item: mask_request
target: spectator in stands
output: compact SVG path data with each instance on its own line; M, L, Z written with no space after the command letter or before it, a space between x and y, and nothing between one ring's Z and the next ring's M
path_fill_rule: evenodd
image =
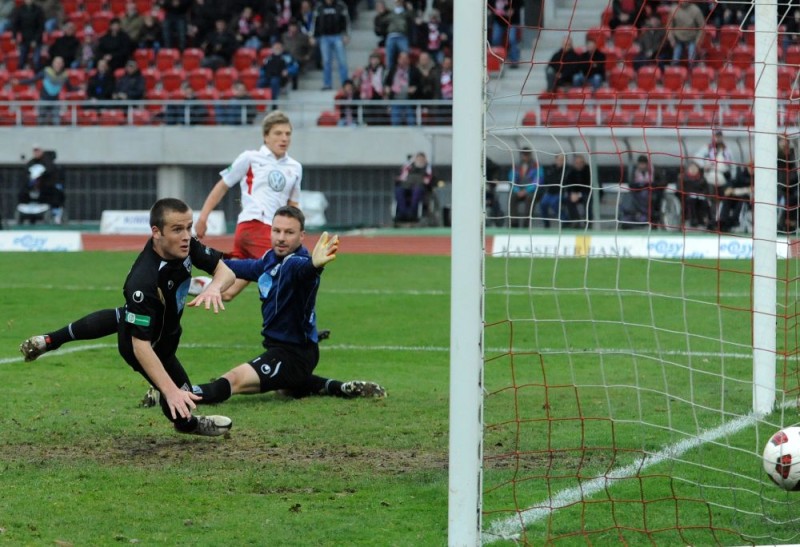
M82 68L86 70L90 70L94 68L97 58L97 44L95 32L89 26L84 30L84 34L76 61L78 66L73 68Z
M229 100L215 104L215 119L217 124L222 125L247 125L251 123L256 114L256 109L254 104L245 104L253 99L251 98L244 83L238 81L233 84L233 93Z
M117 80L114 92L112 98L116 100L127 101L136 101L144 99L146 87L146 83L137 63L135 60L130 60L126 63L124 74Z
M418 100L434 100L439 98L440 86L440 68L436 64L428 53L423 51L419 55L417 64L417 68L420 73L420 83L417 95Z
M782 49L784 53L789 46L800 44L800 7L793 7L783 21L783 25L785 26L785 32L780 32Z
M63 208L65 201L63 178L61 171L56 164L56 152L52 150L43 150L40 145L34 144L31 158L25 165L27 175L25 184L18 195L18 203L23 204L35 203L46 204L49 208L55 224L62 224ZM22 220L29 220L33 225L40 215L23 216Z
M723 186L720 191L719 224L719 230L722 232L730 232L734 229L740 226L740 216L745 203L750 202L752 194L753 182L753 170L754 166L751 161L745 168L740 170L738 175Z
M708 186L703 175L702 168L698 160L691 159L681 174L680 183L684 223L688 223L691 228L700 227L705 228L711 225L711 210Z
M64 19L64 11L61 0L37 0L37 2L43 10L45 18L45 33L51 33L58 29L62 26Z
M54 57L50 66L40 71L31 78L20 80L11 80L15 84L26 85L42 82L39 99L41 103L38 107L38 125L60 125L60 106L58 102L62 90L66 89L71 91L78 89L70 83L63 59L59 57Z
M76 35L76 30L74 24L68 21L64 25L62 30L63 34L54 40L50 46L48 51L50 58L58 56L63 58L66 67L77 68L80 66L79 56L81 45L81 41Z
M438 10L431 10L427 21L425 27L426 32L425 37L425 46L423 49L428 52L437 63L441 64L445 55L445 49L449 44L450 36L443 31L439 13Z
M92 101L103 101L112 100L116 85L116 80L114 74L109 68L107 59L100 59L97 64L97 69L88 80L86 87L87 98ZM109 108L105 104L99 108Z
M386 31L385 54L387 70L391 71L400 52L409 52L409 38L414 21L414 13L412 7L406 4L405 0L394 0L394 4L393 8L389 10L386 19Z
M302 0L300 4L300 10L297 19L302 32L311 38L314 36L314 10L312 2L309 0Z
M19 62L18 67L22 69L28 67L28 58L31 57L31 67L35 70L39 70L41 61L41 51L45 26L45 14L41 7L32 0L26 0L21 4L17 6L12 15L12 22L11 29L18 47L19 55Z
M388 10L384 1L382 0L378 0L375 4L375 9L376 13L373 20L373 29L374 33L378 39L377 47L381 48L385 48L385 44L387 35L388 20L391 12Z
M161 42L163 38L163 30L160 22L153 12L146 12L142 18L142 25L140 29L138 41L138 47L142 49L152 49L156 55L161 47Z
M256 18L252 6L245 5L238 16L235 20L234 31L239 47L243 47L256 50L261 48L262 42L259 36L261 29L260 19Z
M432 9L437 10L440 17L440 23L439 25L440 31L449 37L453 37L453 26L454 6L455 0L433 0L432 5Z
M400 173L395 182L395 191L396 209L395 222L417 222L420 218L420 208L426 193L432 190L432 168L424 152L418 152L413 159L409 156L407 161L402 167Z
M158 4L162 9L164 13L163 24L163 47L168 48L173 48L177 47L180 51L184 50L186 46L188 22L188 15L192 5L192 0L159 0Z
M352 80L346 80L341 90L338 91L335 97L335 103L340 115L337 125L341 127L354 127L358 125L358 111L359 107L352 102L360 100L359 92Z
M736 166L732 152L725 141L721 130L716 130L710 143L706 146L702 148L696 153L696 157L702 162L702 167L705 180L713 189L718 189L731 181L736 175Z
M191 10L191 15L187 31L187 39L191 39L192 43L196 44L200 44L204 43L208 34L214 30L215 26L215 22L219 19L225 19L227 6L221 2L213 0L195 0Z
M563 43L562 48L555 53L551 58L546 69L547 91L555 91L561 87L568 87L576 85L576 77L580 78L580 65L582 61L581 57L578 52L574 49L572 40L568 34Z
M207 35L206 40L203 44L205 55L202 66L215 70L221 67L230 65L233 56L238 46L235 35L227 29L227 24L224 19L218 19L215 23L215 29Z
M553 164L545 167L542 182L539 184L541 196L539 203L539 215L543 218L545 227L549 229L551 219L555 219L564 220L566 212L562 204L562 198L561 191L564 178L566 174L565 161L565 154L557 154L554 158Z
M289 68L283 53L282 43L277 42L272 46L270 55L265 58L260 68L257 86L260 88L270 89L273 102L279 99L282 87L288 82L289 74ZM272 110L277 109L277 105L273 103Z
M754 13L753 4L744 2L739 2L723 1L716 4L713 17L717 26L732 25L745 29L753 26L755 18ZM793 4L789 2L784 3L778 3L779 16L782 7Z
M586 38L586 50L580 55L581 63L577 72L573 83L578 86L583 86L587 81L592 88L595 91L605 83L606 76L605 71L606 61L606 57L605 53L598 49L595 40L591 38Z
M609 22L609 26L612 30L621 25L631 25L640 27L645 18L645 0L612 0L612 16Z
M621 198L621 221L630 222L639 224L652 222L652 198L655 173L652 165L646 155L639 155L630 181L628 185L630 191Z
M113 18L111 22L107 33L100 37L97 46L97 54L98 58L105 58L109 63L109 67L112 71L124 67L126 62L130 59L133 49L133 44L129 36L122 30L119 18Z
M291 78L292 82L292 89L298 89L298 76L304 73L312 59L313 48L310 41L309 37L301 32L298 22L293 20L289 23L286 31L283 35L281 39L287 53L297 62L298 68L298 73Z
M667 37L673 51L672 64L677 64L682 60L685 49L688 62L691 66L697 56L697 48L701 41L705 25L705 18L703 13L697 5L689 0L678 0L669 19Z
M798 216L800 212L800 162L791 141L786 136L782 135L778 137L778 155L777 160L778 182L778 202L781 207L778 222L778 231L786 233L793 233L797 231L798 225Z
M409 53L401 51L398 55L394 68L387 71L384 83L384 94L387 99L397 101L403 101L404 104L394 104L390 106L390 118L392 126L407 125L411 126L416 124L416 114L414 105L407 102L416 99L420 84L421 77L418 69L410 63Z
M128 1L125 6L125 12L120 21L121 28L130 38L133 44L139 44L141 37L141 33L144 20L137 7L136 2L132 1Z
M273 4L275 11L274 21L276 36L282 36L288 29L289 24L294 20L294 13L297 7L296 4L297 4L296 0L276 0Z
M451 56L445 56L442 62L440 72L439 91L437 99L450 102L451 103L434 107L435 114L433 116L435 123L442 125L452 125L452 119L453 81L452 60Z
M385 68L382 62L381 57L378 53L374 53L369 56L369 62L362 72L360 84L360 96L362 100L371 100L382 101L385 97L384 83L385 75ZM383 105L369 105L364 107L364 120L367 125L385 125L387 122L387 108Z
M667 60L672 59L672 53L666 38L666 31L663 23L660 17L657 13L653 13L645 18L636 40L640 50L634 62L634 68L637 70L643 66L656 64L659 68L663 68Z
M590 200L592 184L591 168L582 154L575 154L573 163L566 173L563 186L564 190L563 200L566 211L566 220L565 227L584 229L592 217L590 207Z
M510 68L518 68L520 57L520 48L519 27L521 23L520 12L522 4L521 0L489 0L489 13L491 28L491 45L503 47L507 49L506 63L508 63Z
M508 175L512 188L510 196L510 207L509 216L512 227L529 228L534 210L538 187L543 181L544 171L534 159L532 152L528 147L521 149L519 160L510 170Z
M314 12L313 32L314 40L319 43L323 68L323 90L331 90L333 85L332 78L332 65L335 56L341 84L348 79L348 70L345 45L349 42L350 22L347 6L340 0L321 0L317 5Z
M16 6L15 0L0 0L0 33L6 32L11 30L13 13Z
M197 102L195 92L185 81L181 86L181 92L183 96L183 102L175 104L168 104L163 115L164 121L167 125L198 125L207 123L208 119L208 111L206 106Z

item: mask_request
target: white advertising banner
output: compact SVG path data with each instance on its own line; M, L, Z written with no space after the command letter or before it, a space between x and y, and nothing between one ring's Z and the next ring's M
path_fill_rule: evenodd
M104 210L101 216L100 234L150 235L149 211L143 210ZM224 235L226 231L225 213L221 211L212 211L207 221L207 235ZM196 224L199 212L195 211L193 217Z
M694 236L686 237L676 234L660 233L640 236L632 235L619 236L582 234L545 235L536 234L518 235L499 235L494 237L491 252L492 256L529 257L589 257L685 259L751 259L753 252L753 240L748 237L722 236ZM777 244L777 257L786 258L789 253L789 243L784 239Z
M44 251L82 251L82 245L81 233L77 231L18 231L0 231L0 251L27 251L31 252Z

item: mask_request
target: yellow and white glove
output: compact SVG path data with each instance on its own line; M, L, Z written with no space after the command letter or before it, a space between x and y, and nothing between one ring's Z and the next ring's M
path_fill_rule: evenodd
M338 235L331 236L330 238L328 232L323 232L316 244L312 252L312 263L317 268L322 268L332 261L335 260L339 245L339 240Z

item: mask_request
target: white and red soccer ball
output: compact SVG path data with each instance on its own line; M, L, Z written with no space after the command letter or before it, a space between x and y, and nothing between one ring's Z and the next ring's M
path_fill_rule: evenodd
M800 427L794 426L784 428L774 434L767 443L763 452L763 467L773 482L786 491L800 491Z

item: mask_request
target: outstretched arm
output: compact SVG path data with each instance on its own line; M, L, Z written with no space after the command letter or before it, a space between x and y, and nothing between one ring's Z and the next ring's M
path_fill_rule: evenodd
M212 189L206 199L200 213L196 224L194 225L197 236L201 239L205 236L207 229L207 221L210 214L228 192L228 186L221 178Z
M339 246L339 240L338 235L331 236L330 238L328 232L323 232L316 244L312 252L312 262L315 268L320 269L335 259Z
M214 313L218 313L220 309L224 310L222 293L232 285L236 279L234 272L220 259L213 273L212 281L205 288L188 306L194 307L198 307L204 304L206 311L213 307Z
M202 398L190 392L181 390L172 380L167 373L162 363L151 346L149 341L133 337L132 340L134 355L149 379L153 382L166 400L173 419L180 417L187 419L191 417L192 410L196 408L195 402Z

